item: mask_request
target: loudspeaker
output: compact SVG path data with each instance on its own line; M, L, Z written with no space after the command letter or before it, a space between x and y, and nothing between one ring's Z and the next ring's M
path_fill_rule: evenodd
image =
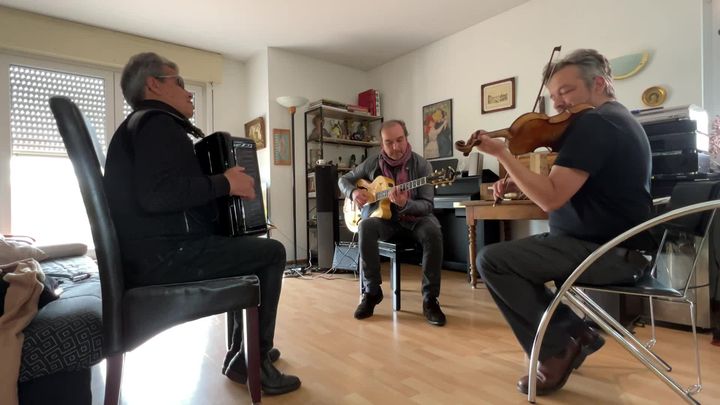
M336 270L349 270L354 272L358 270L359 258L359 248L357 243L340 242L335 248L332 265L332 268Z
M337 170L335 165L316 165L315 170L316 192L317 228L318 267L322 269L328 269L332 267L333 260L334 248L339 239L338 231L339 221L338 197L339 193L337 182Z

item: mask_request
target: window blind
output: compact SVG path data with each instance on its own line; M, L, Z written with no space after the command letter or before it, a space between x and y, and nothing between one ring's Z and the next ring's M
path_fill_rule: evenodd
M67 96L76 103L88 122L93 128L101 146L105 148L105 123L107 111L105 88L105 82L103 78L49 70L11 64L9 69L10 81L10 123L13 154L52 155L65 156L66 152L48 103L49 98L56 95Z

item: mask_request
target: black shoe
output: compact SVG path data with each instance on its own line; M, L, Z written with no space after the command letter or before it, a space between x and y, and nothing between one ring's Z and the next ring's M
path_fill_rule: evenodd
M364 319L372 316L374 311L374 307L382 301L383 297L382 289L381 291L380 289L378 294L373 295L366 293L362 295L361 301L356 310L353 316L357 319Z
M237 353L228 352L225 359L222 370L222 374L227 374L229 364L233 361L234 357L239 356L237 363L239 364L233 364L234 373L237 380L241 380L244 385L246 378L246 368L244 356L244 352L240 350L239 354ZM279 358L281 353L280 353L279 349L273 347L268 351L267 356L272 363L275 363Z
M277 369L268 358L261 363L260 377L262 390L265 395L281 395L298 389L301 385L301 380L296 376L284 374Z
M442 326L446 324L446 317L442 311L439 305L437 298L426 298L423 302L423 313L429 323L438 326Z
M279 371L272 363L269 355L261 361L260 368L260 373L261 387L264 394L269 395L278 395L294 391L300 387L301 382L298 377L291 375L286 375ZM224 374L231 380L237 383L246 384L247 380L247 374L243 353L239 353L233 359Z

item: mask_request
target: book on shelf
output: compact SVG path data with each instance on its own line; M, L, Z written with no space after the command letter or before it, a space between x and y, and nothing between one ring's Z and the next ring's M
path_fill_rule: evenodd
M333 100L325 99L321 99L312 102L308 105L308 109L310 109L321 106L327 106L347 110L347 104L338 102Z
M369 108L367 107L362 106L358 105L348 104L347 106L347 110L351 112L360 113L364 113L369 114Z
M358 105L367 108L369 113L374 116L379 116L381 111L380 106L380 96L379 91L373 89L369 89L358 94Z

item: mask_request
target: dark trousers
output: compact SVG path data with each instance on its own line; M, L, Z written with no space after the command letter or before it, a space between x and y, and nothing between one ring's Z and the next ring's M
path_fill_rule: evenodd
M545 233L518 240L487 245L479 252L476 263L479 273L499 308L510 325L516 337L525 351L529 356L537 329L543 314L554 297L554 293L544 285L551 280L559 287L581 262L600 245L570 237L552 235ZM638 252L617 248L602 257L579 278L578 282L597 285L610 284L632 283L648 262ZM566 305L560 304L546 331L540 356L541 360L561 353L568 344L572 336L577 336L584 326L582 320Z
M132 264L134 272L126 274L129 283L136 285L152 285L170 283L196 281L234 276L255 275L259 278L260 286L259 326L260 330L260 352L263 357L273 346L276 317L286 257L284 246L276 240L256 237L240 237L232 238L217 236L180 242L176 249L146 259ZM234 327L231 351L239 351L242 346L242 332L243 326L242 311L234 311Z
M428 217L421 217L413 225L377 218L369 218L361 220L359 228L359 245L363 278L363 292L373 294L379 293L381 282L379 248L378 241L386 241L392 238L408 238L421 244L423 250L422 263L423 276L422 287L423 298L438 298L440 291L441 269L443 249L442 244L442 235L440 227Z

